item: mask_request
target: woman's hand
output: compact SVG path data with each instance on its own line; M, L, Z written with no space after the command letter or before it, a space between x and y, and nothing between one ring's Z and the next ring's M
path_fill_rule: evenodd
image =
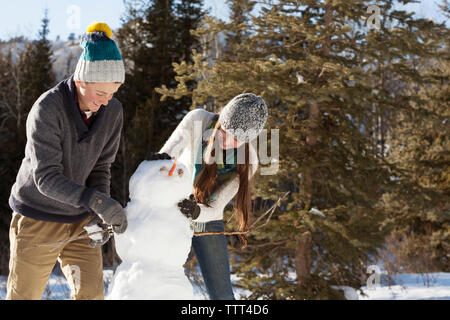
M190 218L193 220L197 219L200 214L200 208L196 202L193 194L191 194L189 198L190 199L185 199L183 200L178 203L178 207L179 207L181 212L188 218Z

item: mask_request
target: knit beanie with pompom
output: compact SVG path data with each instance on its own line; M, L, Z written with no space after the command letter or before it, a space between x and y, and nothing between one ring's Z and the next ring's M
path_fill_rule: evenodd
M117 82L124 83L125 79L125 70L123 60L120 52L114 40L111 39L112 31L106 23L99 22L95 22L88 26L86 35L83 36L80 46L84 49L79 59L75 70L74 77L74 81L93 82Z

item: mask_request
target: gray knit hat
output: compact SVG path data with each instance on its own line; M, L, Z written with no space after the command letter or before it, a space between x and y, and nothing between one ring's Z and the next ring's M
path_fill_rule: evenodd
M258 137L265 125L268 114L268 107L262 97L249 93L244 93L233 98L222 110L219 117L219 121L223 129L236 137L239 141L248 142Z

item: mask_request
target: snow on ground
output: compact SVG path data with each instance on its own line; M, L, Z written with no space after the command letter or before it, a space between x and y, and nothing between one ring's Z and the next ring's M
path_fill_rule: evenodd
M365 296L359 293L359 299L364 300L450 300L450 273L434 273L425 275L415 274L401 274L395 277L394 278L394 285L389 286L383 285L375 285L369 288L365 286L360 289L367 295Z
M450 273L433 273L425 276L418 274L401 274L393 278L396 283L390 286L383 284L374 286L370 288L365 286L360 289L367 295L363 296L362 292L347 288L346 293L347 298L366 300L450 300ZM42 299L57 300L65 300L70 299L70 290L64 277L52 274ZM5 299L6 293L6 283L7 277L0 275L0 300ZM106 293L110 282L113 276L113 271L109 269L104 271L105 294ZM250 293L235 289L235 293L236 299L244 298ZM199 289L194 286L197 299L206 299ZM232 277L232 282L236 279Z
M52 273L48 282L45 290L43 294L42 300L70 300L70 289L67 283L66 278L60 272ZM113 269L104 269L103 274L104 285L106 294L111 280L113 276ZM6 296L6 292L7 276L0 276L0 300L4 300Z

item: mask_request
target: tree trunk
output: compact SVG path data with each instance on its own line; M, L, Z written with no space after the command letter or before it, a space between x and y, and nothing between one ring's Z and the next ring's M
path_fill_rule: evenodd
M295 256L295 260L297 280L298 284L302 286L307 286L310 280L311 257L312 241L312 236L309 231L305 232L297 242L298 245L296 249Z
M295 251L295 258L297 281L301 286L305 286L310 282L311 274L312 235L310 231L305 231L297 242L298 245ZM309 131L306 137L306 146L308 154L313 154L313 151L317 142L317 136L316 129L319 125L320 113L320 106L315 102L310 105L309 110L308 125ZM306 203L306 209L310 208L312 199L314 170L311 167L304 170L303 193L303 198ZM332 22L332 9L330 1L328 0L324 6L325 12L325 24L328 25ZM325 57L329 54L330 42L330 37L327 37L323 47L323 53ZM319 81L323 72L321 72L317 80Z
M307 230L300 238L297 242L298 245L295 251L295 258L297 281L303 286L309 282L310 278L311 257L312 239L311 233ZM319 106L314 102L310 107L310 111L308 120L309 124L309 132L306 138L306 145L310 153L317 141L317 137L314 130L318 127L319 111ZM303 194L303 198L306 203L306 208L309 208L311 205L313 185L313 175L314 173L312 168L307 168L304 172L303 188L299 188Z

